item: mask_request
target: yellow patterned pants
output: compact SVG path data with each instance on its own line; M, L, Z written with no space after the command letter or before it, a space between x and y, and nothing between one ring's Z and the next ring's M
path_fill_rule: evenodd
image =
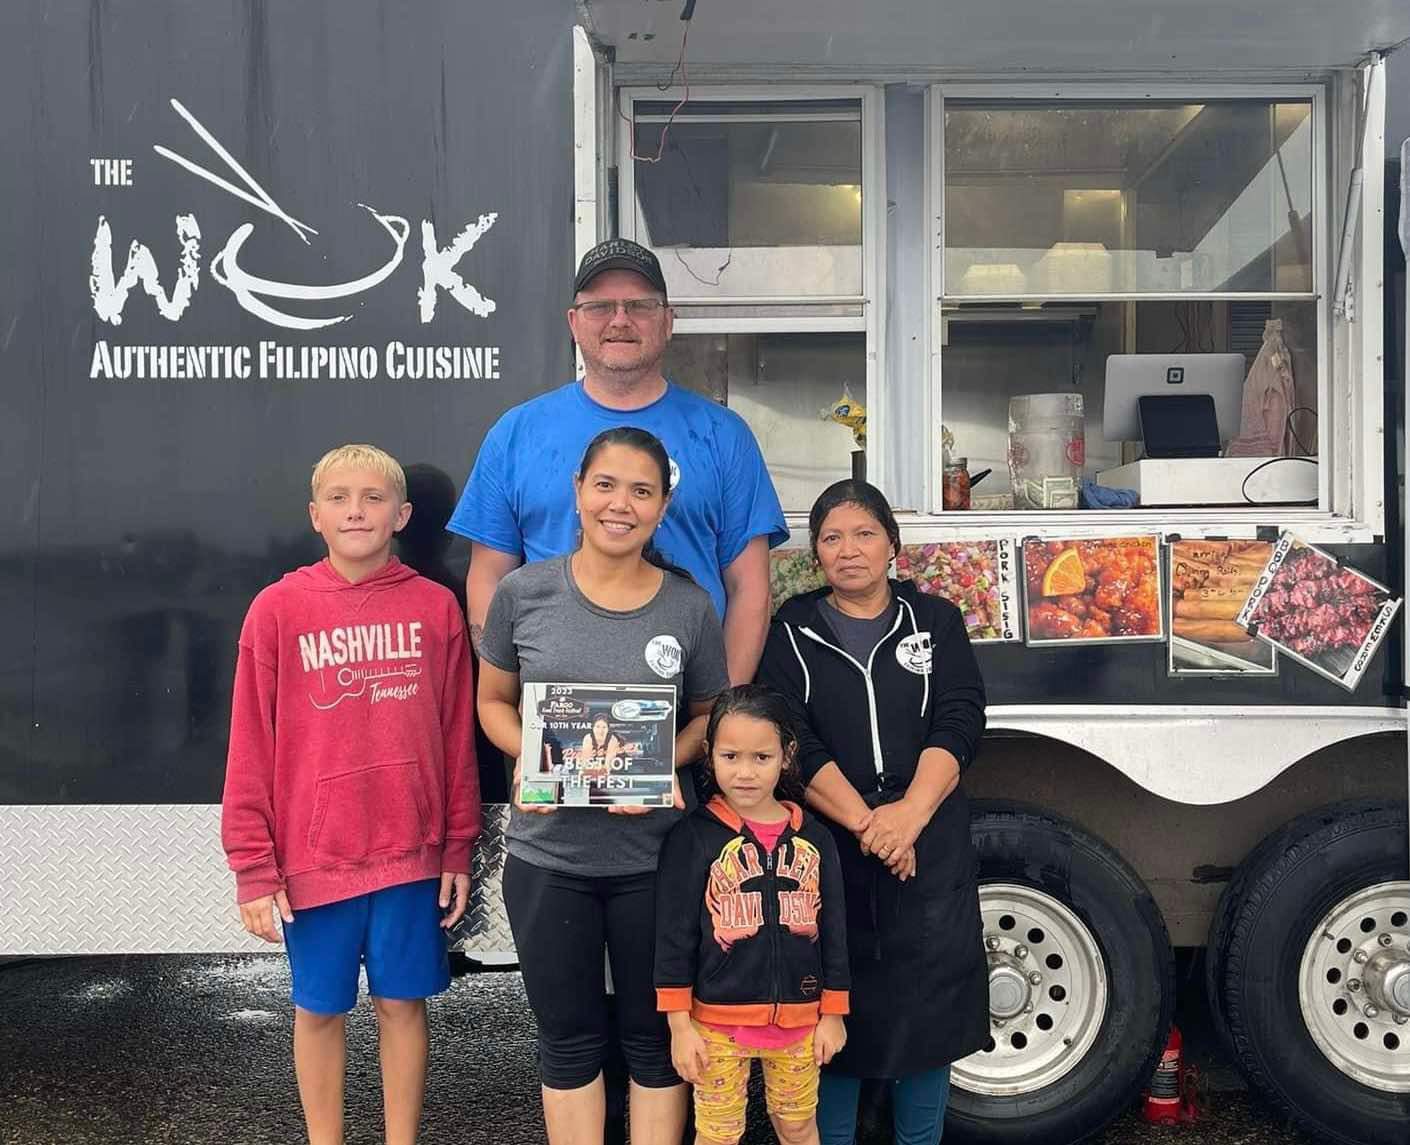
M696 1133L710 1141L731 1145L739 1140L745 1128L748 1079L752 1060L758 1058L762 1066L768 1112L785 1121L811 1120L816 1114L819 1076L819 1068L814 1059L814 1038L812 1032L798 1042L772 1050L738 1045L728 1035L696 1021L695 1027L707 1044L710 1060L701 1082L694 1087Z

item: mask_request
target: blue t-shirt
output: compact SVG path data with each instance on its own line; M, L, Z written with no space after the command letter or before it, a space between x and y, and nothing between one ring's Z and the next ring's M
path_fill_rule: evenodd
M650 431L663 442L674 465L671 505L654 538L658 550L689 572L709 592L719 616L724 616L726 599L722 573L756 536L767 536L770 548L788 539L788 528L754 435L740 416L715 402L673 384L654 402L637 410L613 410L592 400L577 380L508 410L487 433L448 530L531 563L569 553L578 545L573 479L588 443L603 429L632 425Z

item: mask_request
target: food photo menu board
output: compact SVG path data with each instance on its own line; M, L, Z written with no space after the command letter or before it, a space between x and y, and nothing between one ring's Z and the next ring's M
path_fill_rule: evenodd
M822 587L826 582L810 550L805 548L781 548L770 551L770 582L771 610L775 611L792 596Z
M1287 532L1277 543L1259 540L1172 540L1169 545L1168 585L1162 585L1161 537L1155 535L1054 539L1031 537L940 541L901 545L895 561L895 576L914 581L921 591L948 599L961 610L972 643L1022 642L1035 647L1168 641L1167 665L1170 676L1245 677L1277 675L1281 654L1350 690L1355 690L1401 604L1384 585ZM771 553L771 588L775 610L788 597L826 584L809 549L783 549Z
M1379 582L1338 562L1335 557L1285 531L1279 539L1236 620L1260 640L1275 647L1294 660L1349 690L1354 690L1379 645L1401 603Z
M976 644L1020 641L1016 545L1011 538L989 540L950 541L902 545L894 563L897 579L914 581L920 591L945 598L955 604L963 614L970 639ZM822 587L826 582L809 549L777 549L770 554L770 590L773 611L793 595Z
M1272 645L1253 636L1236 621L1274 550L1272 542L1251 540L1177 540L1170 544L1170 615L1169 672L1176 676L1230 676L1271 675L1277 673L1277 653Z
M1118 643L1162 640L1165 632L1160 576L1159 541L1154 535L1107 538L1058 540L1026 539L1022 545L1026 643L1030 646Z
M921 591L947 599L956 605L963 614L969 638L975 643L1013 642L1020 640L1015 542L1006 538L995 540L955 541L902 545L895 562L897 578L913 580Z

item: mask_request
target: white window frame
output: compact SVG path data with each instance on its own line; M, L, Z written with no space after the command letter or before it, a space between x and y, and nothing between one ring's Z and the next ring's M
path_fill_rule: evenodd
M927 418L924 439L926 512L904 513L906 533L991 535L1063 532L1073 536L1121 529L1246 537L1268 524L1297 530L1314 542L1367 542L1384 533L1383 440L1381 259L1384 65L1373 65L1333 72L1314 83L1299 75L1282 82L1169 81L1153 84L1075 76L1047 83L934 79L926 88L925 210L936 229L923 289L932 302L932 319L925 328ZM1233 99L1309 99L1313 106L1313 292L1126 294L1121 300L1304 299L1317 302L1319 507L1305 509L1269 507L1050 512L942 513L939 435L942 401L940 350L944 272L943 191L943 111L945 99L1151 101ZM886 143L884 82L849 77L845 82L808 84L721 82L691 85L690 100L739 102L861 99L863 111L863 288L861 317L809 314L809 308L839 301L822 297L766 300L782 307L768 317L709 316L708 309L765 300L673 299L708 313L675 322L680 334L863 331L866 339L869 473L887 493L890 411L895 395L886 388ZM609 78L598 107L599 136L618 168L617 233L636 237L635 182L629 135L622 122L637 101L680 100L684 90L612 84ZM1350 323L1331 314L1333 276L1354 148L1355 111L1368 91L1361 212L1353 267L1357 313ZM787 514L794 529L805 522L797 512ZM600 234L608 230L600 197Z
M1352 322L1333 321L1335 332L1357 343L1351 356L1349 376L1362 378L1362 390L1350 392L1351 409L1346 432L1353 463L1348 467L1348 505L1352 514L1371 524L1377 534L1384 534L1385 497L1397 495L1394 488L1385 489L1383 456L1386 446L1384 416L1384 249L1385 236L1384 195L1386 92L1385 57L1378 55L1358 71L1359 84L1349 84L1353 103L1360 107L1363 95L1366 114L1361 164L1364 174L1356 249L1352 253L1352 277L1356 285L1356 316ZM1330 248L1329 274L1335 275L1336 246ZM1352 122L1350 147L1354 155L1356 124ZM1331 243L1336 244L1338 227L1331 227ZM1334 296L1336 283L1328 284Z
M1065 101L1205 101L1222 99L1311 100L1313 121L1313 290L1309 292L1211 292L1139 293L1105 296L1114 301L1244 299L1317 301L1319 506L1315 508L1145 509L1102 511L1100 529L1109 533L1113 527L1180 529L1190 532L1250 533L1257 524L1274 523L1326 535L1330 532L1366 540L1383 531L1383 504L1377 492L1380 480L1381 388L1362 376L1358 394L1345 353L1333 353L1338 345L1371 362L1369 345L1381 338L1379 276L1369 273L1379 261L1378 238L1374 259L1368 258L1368 234L1383 223L1378 180L1366 179L1359 268L1360 329L1347 334L1330 312L1334 261L1330 204L1345 192L1329 182L1329 157L1346 144L1329 119L1328 85L1300 83L1122 83L1073 81L1054 84L1020 83L934 83L929 87L928 193L935 230L931 266L933 313L929 331L930 393L937 420L942 406L941 330L945 256L944 211L944 103L947 98L1001 102L1007 99L1057 103ZM932 447L930 517L923 523L959 525L961 517L966 530L1094 529L1092 511L1054 512L940 513L939 450ZM1366 171L1379 171L1382 154L1375 151L1376 131L1368 129L1363 161ZM1025 299L1092 301L1092 295L1044 295ZM1369 114L1383 118L1383 102L1373 86ZM1339 387L1348 389L1347 409L1339 409L1332 398Z
M858 100L861 106L862 178L862 292L860 296L708 297L672 296L672 306L702 310L750 305L778 306L774 313L761 316L676 316L674 334L827 333L862 332L865 338L868 477L890 495L883 485L888 443L889 395L884 392L885 364L886 203L884 93L879 85L855 83L805 85L691 84L689 94L691 105L711 102L750 103ZM638 242L636 223L635 164L631 157L632 135L623 120L633 123L636 102L673 103L684 97L684 88L628 87L617 88L618 234ZM861 315L816 314L817 307L859 302ZM793 511L786 514L792 526L806 521L806 512Z

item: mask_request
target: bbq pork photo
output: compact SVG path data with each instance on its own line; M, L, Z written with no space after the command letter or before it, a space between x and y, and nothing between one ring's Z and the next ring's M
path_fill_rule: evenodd
M1380 583L1339 563L1334 557L1285 533L1237 621L1258 638L1284 651L1306 666L1348 688L1354 688L1400 603Z

